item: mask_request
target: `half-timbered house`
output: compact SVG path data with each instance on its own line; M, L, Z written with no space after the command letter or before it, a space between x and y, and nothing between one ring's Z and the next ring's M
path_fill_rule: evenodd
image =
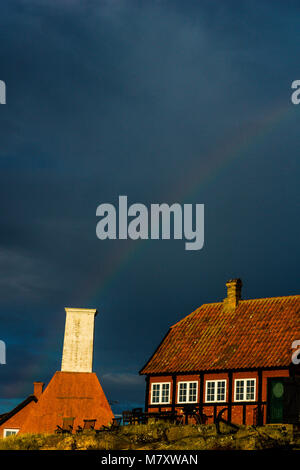
M242 282L239 278L227 282L227 295L224 301L203 305L171 327L154 353L139 373L146 376L146 394L145 407L148 412L165 412L170 411L181 413L186 409L193 407L199 411L207 423L214 422L220 412L224 410L222 417L233 423L242 424L258 424L297 421L300 411L299 370L297 358L292 361L293 347L300 339L300 295L246 300L242 300L241 295Z

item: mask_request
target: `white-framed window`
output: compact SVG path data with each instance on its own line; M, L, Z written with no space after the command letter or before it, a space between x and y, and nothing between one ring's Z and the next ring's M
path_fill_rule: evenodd
M184 382L178 382L178 387L177 402L180 403L195 403L197 402L198 392L198 382L196 381L188 381Z
M170 403L170 384L171 383L168 382L164 383L152 383L151 386L151 404L166 404Z
M4 434L4 438L7 437L18 434L19 430L20 429L4 429L3 436Z
M257 379L254 378L250 379L235 379L235 389L234 400L237 401L255 401L256 389L256 380Z
M206 397L205 401L208 402L225 402L226 400L226 380L207 380L206 383Z

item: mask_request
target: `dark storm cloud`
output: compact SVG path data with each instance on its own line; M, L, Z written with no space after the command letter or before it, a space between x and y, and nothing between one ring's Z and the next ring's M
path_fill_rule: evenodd
M0 285L1 307L0 338L7 342L8 363L0 369L1 397L12 398L32 393L32 380L49 380L54 370L59 369L64 325L64 306L99 307L99 315L96 320L95 368L113 400L143 402L143 380L136 375L170 325L204 302L220 300L225 296L224 285L227 278L239 275L244 279L246 297L254 297L291 294L297 291L299 224L297 218L299 167L299 110L290 105L290 84L299 77L299 7L297 2L141 1L24 1L10 1L2 7L0 22L0 78L7 83L7 104L0 107L0 211ZM184 252L183 242L100 242L95 236L96 208L101 202L116 202L119 194L127 194L130 202L174 202L177 198L206 204L205 248L194 254ZM223 158L224 148L237 155L227 165ZM236 144L243 135L243 145Z

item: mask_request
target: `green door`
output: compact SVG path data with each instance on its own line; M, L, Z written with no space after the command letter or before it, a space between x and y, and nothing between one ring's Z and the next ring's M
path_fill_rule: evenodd
M283 423L283 409L284 387L284 380L279 378L277 379L269 379L268 383L269 397L269 423Z

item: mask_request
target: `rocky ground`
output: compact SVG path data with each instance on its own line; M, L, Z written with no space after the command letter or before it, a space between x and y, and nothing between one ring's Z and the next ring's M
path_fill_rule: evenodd
M89 432L71 435L67 434L61 435L21 435L0 440L0 450L84 450L231 450L284 449L300 449L300 433L295 430L292 425L269 425L257 427L251 426L240 426L237 432L233 433L231 429L225 425L221 425L221 434L218 434L215 425L207 425L195 426L191 425L179 426L163 423L154 423L146 425L124 426L115 431L107 431L99 433Z

